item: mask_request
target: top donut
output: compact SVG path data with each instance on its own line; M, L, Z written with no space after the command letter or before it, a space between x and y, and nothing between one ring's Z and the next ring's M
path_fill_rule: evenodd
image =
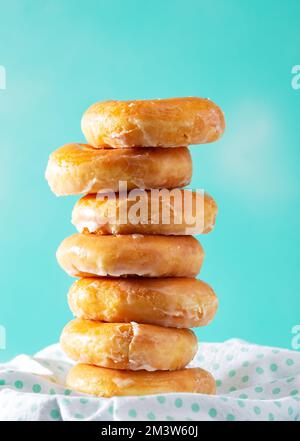
M225 123L223 112L215 103L208 99L193 97L180 98L128 101L107 101L95 103L84 113L81 124L82 130L89 144L96 148L120 148L143 147L172 147L187 146L191 144L199 144L208 143L218 140L224 131Z

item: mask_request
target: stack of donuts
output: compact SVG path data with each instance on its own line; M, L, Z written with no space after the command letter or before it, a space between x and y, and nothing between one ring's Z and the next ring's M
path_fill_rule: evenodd
M210 232L215 224L217 206L211 195L181 189L190 183L192 175L192 163L188 145L213 142L222 135L225 125L223 113L211 100L199 98L176 98L157 100L125 101L108 101L93 104L82 117L82 129L88 144L68 144L53 152L50 156L45 175L53 192L58 196L83 194L73 209L72 222L79 232L63 240L57 251L57 259L62 268L71 276L79 278L70 288L68 298L70 309L76 318L65 326L61 336L61 346L68 356L78 362L70 371L67 378L68 387L82 392L105 397L127 395L137 395L176 392L215 393L215 382L211 374L200 368L186 368L197 352L197 338L189 328L207 325L214 317L218 302L212 288L204 282L196 279L202 265L204 253L200 243L191 235ZM120 183L126 186L126 191L120 191ZM195 211L198 201L202 212ZM165 209L170 214L166 222Z

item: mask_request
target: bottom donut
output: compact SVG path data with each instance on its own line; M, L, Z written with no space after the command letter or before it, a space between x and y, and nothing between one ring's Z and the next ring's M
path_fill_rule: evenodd
M216 387L214 377L208 372L199 368L188 368L176 371L157 371L153 372L145 371L128 371L104 368L86 364L76 364L69 372L66 380L68 388L84 393L102 397L144 395L167 393L190 393L215 394Z

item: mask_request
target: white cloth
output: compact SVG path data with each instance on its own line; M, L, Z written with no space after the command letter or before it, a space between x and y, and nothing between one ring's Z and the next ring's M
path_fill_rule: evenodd
M255 345L238 340L230 340L223 343L201 343L196 357L190 366L199 366L211 371L217 381L217 396L181 393L156 395L140 397L116 397L108 399L88 396L66 389L64 385L65 376L72 363L62 353L58 344L47 347L32 357L24 355L18 356L10 362L0 365L0 420L95 420L99 421L128 420L164 421L177 420L300 420L300 352Z

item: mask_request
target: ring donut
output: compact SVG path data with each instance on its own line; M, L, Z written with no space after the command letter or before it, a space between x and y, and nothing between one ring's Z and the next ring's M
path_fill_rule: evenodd
M94 193L104 190L119 191L119 181L126 181L128 190L135 188L168 188L183 187L190 183L192 172L192 160L188 149L184 147L173 149L125 149L121 150L103 149L95 149L88 145L72 143L59 148L50 155L45 176L52 191L58 196Z
M129 101L108 101L95 103L84 113L81 124L82 130L89 144L97 148L106 147L117 148L140 147L168 147L187 146L191 144L200 144L213 142L220 138L225 128L224 116L220 108L209 99L194 97L181 98Z
M184 368L195 356L197 349L197 338L191 330L185 329L166 328L147 324L127 323L104 323L79 319L75 319L67 324L62 333L60 341L63 350L71 359L93 365L115 369L152 371L157 370L175 370Z
M168 327L187 328L207 325L213 318L216 312L218 304L217 298L210 286L202 281L191 278L150 279L142 278L133 279L85 278L76 281L69 290L68 299L70 308L74 315L80 318L114 323L129 322L134 322L150 324Z
M61 267L70 275L75 277L104 276L120 277L125 276L164 277L194 277L199 273L204 257L204 252L199 242L192 236L159 236L125 235L115 236L109 235L101 236L77 233L63 240L57 251L57 260Z
M169 190L163 189L150 191L140 190L134 190L133 194L127 193L124 197L112 193L108 196L91 194L85 196L77 201L72 211L72 222L79 232L85 232L99 234L120 234L124 235L133 234L186 235L206 233L210 232L214 227L217 213L217 205L213 198L206 193L205 194L184 190L177 189Z
M66 379L67 387L80 392L101 397L126 396L172 393L186 393L215 394L216 390L215 380L209 372L199 368L189 368L171 372L161 371L152 372L142 371L125 371L98 367L85 364L76 364L69 372Z

